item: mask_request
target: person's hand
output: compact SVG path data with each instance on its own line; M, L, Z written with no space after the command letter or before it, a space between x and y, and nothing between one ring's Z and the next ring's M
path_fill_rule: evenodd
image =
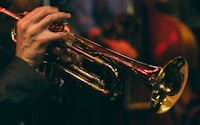
M127 41L123 39L117 40L112 39L108 39L104 38L103 41L103 42L107 47L108 45L108 48L119 53L128 57L136 59L137 57L138 59L138 53L136 49Z
M23 18L17 22L16 27L17 31L16 40L17 41L16 46L16 56L21 58L29 64L35 68L37 68L42 61L46 52L49 43L53 41L62 41L68 38L69 34L68 33L60 32L51 32L48 28L49 26L55 22L59 21L62 19L66 19L71 17L70 13L59 12L57 8L48 6L43 6L45 7L39 7L30 12L30 13Z

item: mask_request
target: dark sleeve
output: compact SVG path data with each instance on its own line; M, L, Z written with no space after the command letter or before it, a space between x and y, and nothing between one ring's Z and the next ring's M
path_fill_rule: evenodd
M5 67L4 71L1 72L0 77L0 124L8 125L11 124L13 125L19 123L23 116L25 112L26 112L31 109L31 108L39 99L43 94L49 85L49 83L42 77L31 67L25 62L21 59L17 57L16 57Z

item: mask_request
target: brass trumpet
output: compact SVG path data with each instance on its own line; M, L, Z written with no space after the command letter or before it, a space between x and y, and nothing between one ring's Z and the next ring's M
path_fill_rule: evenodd
M52 49L47 52L47 59L43 61L43 65L49 65L53 69L57 71L61 74L61 78L66 76L70 76L80 82L96 91L102 93L111 97L111 99L115 98L121 94L121 90L123 86L119 83L119 70L124 70L131 74L135 77L139 79L150 89L151 93L150 102L153 109L156 113L160 114L165 112L172 108L175 104L181 95L184 89L187 82L188 76L188 65L186 60L180 56L173 59L166 63L163 67L153 66L125 56L104 47L92 41L72 33L73 35L70 39L66 39L65 41L57 43L52 48L67 54L70 51L75 57L76 62L69 64L68 62L67 64L57 55L50 53ZM102 77L89 70L84 67L84 61L90 62L90 63L100 67L99 69L103 69L106 74ZM0 7L0 11L18 20L21 19L19 16L5 9ZM16 33L13 29L12 34L12 38L15 38ZM55 31L55 24L53 30L50 26L50 31ZM66 26L65 22L58 26ZM53 75L49 75L50 77Z

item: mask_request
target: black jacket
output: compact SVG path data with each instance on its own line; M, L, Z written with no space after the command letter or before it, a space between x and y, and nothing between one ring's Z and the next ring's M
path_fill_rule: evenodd
M16 57L1 71L0 78L0 125L19 125L21 121L26 125L65 125L71 120L68 116L70 112L68 108L69 106L66 101L61 102L59 101L60 95L60 90L59 92L60 87L49 82L25 62L21 58Z

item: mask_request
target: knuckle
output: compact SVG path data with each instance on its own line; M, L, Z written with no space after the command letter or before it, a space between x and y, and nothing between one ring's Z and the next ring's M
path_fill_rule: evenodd
M57 7L49 6L41 6L43 7L38 7L33 10L39 12L43 13L47 13L48 11L46 10L57 11L58 11L58 8Z
M22 21L18 21L16 25L18 27L16 28L22 31L25 31L27 27L27 24L26 23Z
M28 33L30 37L34 37L36 35L37 31L36 32L35 28L31 28L31 26L28 30L27 28L27 33Z

